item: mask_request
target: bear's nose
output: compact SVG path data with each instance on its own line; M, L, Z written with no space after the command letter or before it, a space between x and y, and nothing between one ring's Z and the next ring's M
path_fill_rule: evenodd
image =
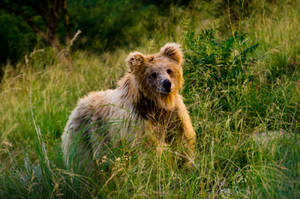
M168 92L170 92L171 86L171 82L167 79L163 81L162 84L163 88Z

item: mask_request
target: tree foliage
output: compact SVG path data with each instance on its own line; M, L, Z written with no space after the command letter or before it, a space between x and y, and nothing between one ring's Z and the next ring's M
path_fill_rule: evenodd
M16 16L21 17L26 24L38 35L49 45L53 47L56 51L59 56L59 59L65 64L71 64L68 54L61 50L64 49L63 45L66 44L68 45L70 41L70 27L69 18L67 10L67 0L28 0L24 1L20 0L5 0L0 3L1 8L10 14ZM63 40L59 38L58 33L58 28L63 28L65 35L65 39Z
M1 3L1 7L9 13L22 17L23 19L29 26L32 30L44 39L44 41L56 49L61 51L61 42L59 41L57 33L60 23L62 23L65 29L66 35L66 42L70 40L70 32L69 19L67 11L67 4L66 0L44 0L40 1L34 0L29 0L25 1L19 0L6 0Z

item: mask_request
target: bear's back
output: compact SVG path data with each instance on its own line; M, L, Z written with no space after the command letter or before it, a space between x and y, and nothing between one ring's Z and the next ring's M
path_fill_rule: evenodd
M80 99L76 107L72 112L65 128L62 138L63 141L62 145L65 156L68 154L68 147L72 145L72 141L82 139L79 137L84 137L84 145L91 145L94 151L100 145L99 140L106 141L112 140L117 141L124 138L130 140L134 137L135 133L132 131L137 131L137 127L143 126L141 121L135 112L133 105L128 102L123 100L121 91L118 88L113 90L108 90L104 91L92 92Z

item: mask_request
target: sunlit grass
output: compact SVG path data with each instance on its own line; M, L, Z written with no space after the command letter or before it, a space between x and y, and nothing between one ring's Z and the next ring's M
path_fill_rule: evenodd
M195 87L196 83L204 78L197 68L185 75L186 83L183 93L197 133L197 142L195 164L194 168L179 167L174 158L174 151L168 150L159 158L153 149L137 145L134 150L123 146L122 153L117 153L99 163L108 166L91 173L81 173L65 167L60 146L62 133L70 112L75 106L78 99L91 91L116 87L116 82L124 73L126 69L124 61L129 51L138 50L144 53L154 52L164 43L171 40L182 43L185 52L190 53L184 36L189 29L198 33L207 25L218 29L218 19L197 21L191 26L189 16L194 15L196 20L207 14L197 12L197 7L191 10L180 10L182 20L173 9L173 15L180 18L179 23L174 25L166 18L155 19L161 24L154 32L156 36L149 40L145 38L142 45L133 49L120 49L115 52L98 55L85 52L72 52L73 69L69 70L59 64L49 49L37 52L26 63L19 63L16 69L11 66L6 67L5 76L1 83L0 100L0 198L161 198L300 198L300 149L299 145L300 97L299 19L299 10L293 2L286 5L268 6L269 10L259 9L258 13L232 25L233 31L246 32L249 44L258 43L257 49L249 58L255 58L256 62L250 63L244 74L254 76L255 80L248 84L235 84L232 88L235 94L233 98L223 85L217 88L220 93L203 87ZM215 36L224 41L230 36L232 31L228 30L225 35L217 31ZM164 35L163 29L172 28L174 32ZM226 98L226 110L220 97ZM184 70L190 69L187 61ZM212 80L212 84L220 85Z

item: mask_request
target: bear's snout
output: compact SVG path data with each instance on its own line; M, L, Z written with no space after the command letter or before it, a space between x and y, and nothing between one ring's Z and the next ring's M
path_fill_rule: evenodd
M166 79L164 80L163 80L162 84L163 90L164 92L169 93L171 90L171 85L172 85L170 81L171 80Z

